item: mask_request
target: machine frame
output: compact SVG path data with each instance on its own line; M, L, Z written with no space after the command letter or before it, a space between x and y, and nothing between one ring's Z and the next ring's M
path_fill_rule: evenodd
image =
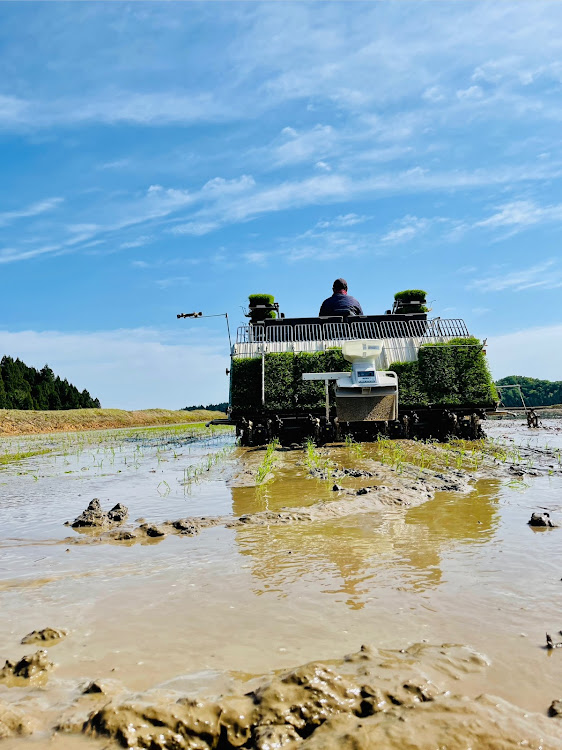
M238 327L235 343L231 346L231 361L240 358L261 358L261 405L251 409L242 409L230 406L228 419L213 422L235 424L241 445L261 445L276 437L284 444L299 443L309 437L320 443L340 440L349 433L359 440L373 440L379 435L400 438L416 437L441 439L453 435L469 439L476 439L484 435L480 424L490 405L458 404L453 407L434 405L416 409L400 407L396 398L396 419L342 420L338 413L337 397L329 401L329 380L349 378L350 373L308 373L302 378L325 381L326 402L322 409L295 408L279 410L268 408L265 389L265 356L271 353L294 352L320 352L343 347L350 342L364 342L379 345L376 361L377 372L398 378L386 368L393 362L416 361L421 345L447 343L453 339L471 338L463 319L428 318L424 313L343 317L334 315L328 318L286 318L268 319ZM230 370L232 392L232 366Z

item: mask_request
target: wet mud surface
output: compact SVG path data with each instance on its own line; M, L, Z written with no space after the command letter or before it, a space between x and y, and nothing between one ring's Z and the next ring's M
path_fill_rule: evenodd
M451 694L450 687L457 686L465 675L484 670L489 665L483 656L463 646L416 644L400 651L382 650L367 646L341 660L327 663L315 662L270 677L249 692L224 696L214 700L203 700L161 693L142 699L109 699L103 694L102 706L92 709L81 697L74 706L75 715L60 722L59 731L84 733L94 737L108 737L127 747L159 748L251 748L266 750L270 748L349 747L359 748L380 747L492 747L501 742L503 747L559 747L558 727L544 717L530 717L496 698L481 696L472 701Z
M228 435L196 440L178 430L98 437L73 436L66 443L9 445L10 452L49 448L49 454L34 456L0 472L0 659L0 737L8 750L55 745L64 748L125 746L151 748L461 748L562 747L559 631L562 566L559 539L562 510L561 435L556 422L535 432L516 424L491 423L486 444L417 444L401 441L276 451L264 478L264 451L237 449Z

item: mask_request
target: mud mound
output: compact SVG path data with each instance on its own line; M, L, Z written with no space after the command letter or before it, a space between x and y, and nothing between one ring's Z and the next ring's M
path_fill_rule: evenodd
M536 527L549 528L556 528L557 524L552 521L548 512L533 512L531 518L528 522L528 525Z
M464 646L416 644L400 651L382 650L366 647L340 661L325 663L315 662L280 673L245 695L230 695L214 701L175 698L153 691L144 699L125 702L111 701L91 712L85 720L65 725L65 731L81 731L90 736L112 738L124 746L161 750L172 747L176 750L245 748L249 750L297 749L411 750L467 750L474 747L507 750L522 747L548 750L561 747L557 721L543 716L527 714L502 700L483 696L475 700L450 694L449 685L457 685L464 675L484 669L488 663L481 655Z
M46 682L49 672L54 668L54 664L48 659L48 654L46 650L38 650L35 654L22 657L18 662L6 661L4 666L0 672L0 683L4 683L9 687L13 687L22 686L28 684L42 684Z
M431 702L421 703L413 710L396 707L389 711L364 718L349 716L338 716L329 719L307 740L298 745L299 750L395 750L471 750L519 750L523 747L533 750L554 750L562 745L559 730L553 721L539 715L531 715L498 698L484 695L474 700L456 696L443 696Z
M103 529L110 528L123 522L128 518L128 509L119 502L108 513L104 512L98 498L94 498L87 507L70 525L76 529Z
M54 646L62 640L68 635L68 631L61 629L57 629L48 627L41 630L35 630L23 637L21 643L25 645L28 644L44 643L50 646Z

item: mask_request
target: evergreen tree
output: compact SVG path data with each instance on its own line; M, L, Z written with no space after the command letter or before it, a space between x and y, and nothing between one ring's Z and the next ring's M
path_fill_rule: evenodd
M7 398L7 408L18 409L34 409L34 402L31 393L31 386L25 377L27 369L26 365L20 360L5 356L1 362L3 380Z
M8 408L6 406L7 401L5 388L2 376L1 367L0 365L0 409Z
M0 408L17 409L30 409L50 410L88 408L100 407L99 400L92 399L87 389L80 393L76 387L69 383L67 379L62 380L46 365L39 371L32 367L28 367L23 361L5 355L0 362Z

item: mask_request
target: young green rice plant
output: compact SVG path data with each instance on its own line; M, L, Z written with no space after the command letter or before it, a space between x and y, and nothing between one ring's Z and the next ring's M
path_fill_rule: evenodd
M322 460L321 454L318 451L314 442L311 438L308 438L304 445L305 451L305 463L310 470L315 468L319 468Z
M163 480L158 484L157 488L158 494L162 497L166 497L170 494L171 490L171 488L168 482L164 480Z
M6 465L11 463L20 461L29 458L36 456L43 455L50 453L50 449L43 449L45 450L26 451L18 450L17 452L9 453L5 453L0 456L0 466Z
M352 435L346 435L345 440L345 445L348 450L357 458L364 458L365 454L364 444L355 441Z
M351 449L355 457L359 459L364 458L365 454L365 452L363 444L359 442L356 442L352 444Z
M261 485L265 480L272 469L276 461L275 452L279 444L279 440L276 438L270 442L267 447L262 461L256 473L256 484Z

